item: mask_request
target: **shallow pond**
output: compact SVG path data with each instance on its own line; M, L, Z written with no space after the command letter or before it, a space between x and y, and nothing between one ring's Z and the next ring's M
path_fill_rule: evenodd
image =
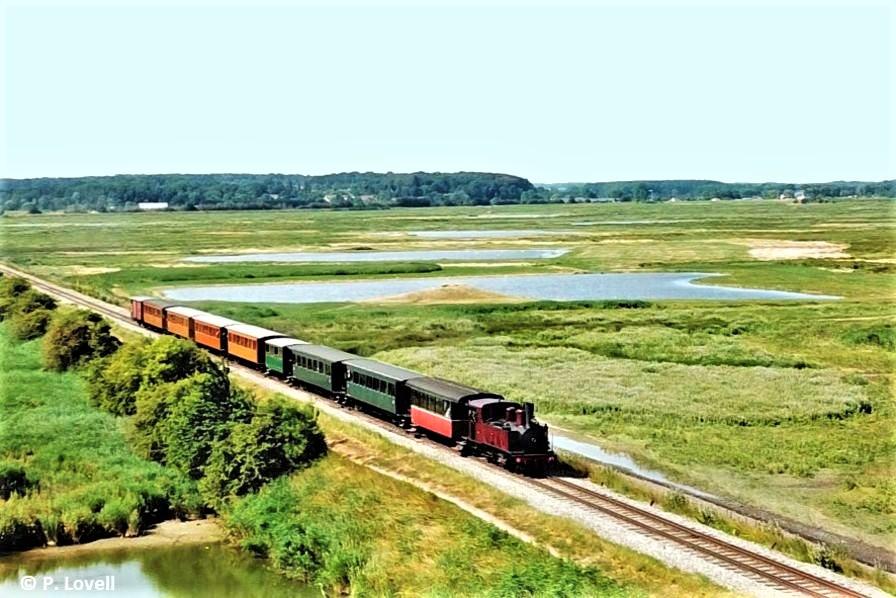
M73 555L61 549L58 555L35 557L25 553L0 556L0 596L30 597L52 595L71 597L121 596L150 598L162 596L276 598L320 596L312 588L286 579L265 568L262 561L222 544L212 544L136 549ZM103 583L114 590L100 590L97 583ZM26 589L30 583L36 584L33 590ZM33 576L33 581L24 577Z
M542 259L556 258L566 253L567 249L471 249L469 250L431 250L385 251L319 252L260 253L232 255L209 255L186 257L183 261L206 263L271 262L328 263L406 261L464 261L487 260Z
M768 300L805 300L834 299L835 297L776 291L693 284L694 280L715 275L698 273L616 273L612 274L569 274L407 278L310 283L261 284L182 287L164 290L163 294L169 299L183 301L205 301L209 300L237 302L288 303L349 302L366 300L437 288L446 285L464 285L503 295L542 300L657 300L661 299Z

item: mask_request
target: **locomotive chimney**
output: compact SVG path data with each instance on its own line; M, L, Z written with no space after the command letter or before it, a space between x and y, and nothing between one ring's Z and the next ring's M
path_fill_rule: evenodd
M529 427L531 423L534 418L534 404L530 402L523 403L523 407L525 414L525 426Z
M505 421L509 422L513 422L515 418L514 411L516 410L512 407L507 407L505 410Z
M525 426L525 419L526 415L523 409L517 409L515 413L516 419L516 424L520 426Z

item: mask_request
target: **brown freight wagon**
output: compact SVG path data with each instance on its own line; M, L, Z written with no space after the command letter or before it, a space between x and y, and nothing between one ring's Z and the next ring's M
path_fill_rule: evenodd
M141 320L144 324L163 331L166 330L165 325L165 309L179 305L174 302L155 299L146 299L142 301L142 318Z
M236 324L227 328L227 346L226 351L229 355L251 363L256 366L260 367L264 366L265 358L265 348L264 341L273 338L284 337L285 335L253 325L243 324Z
M228 326L239 325L237 321L212 314L202 313L192 317L193 323L193 340L199 345L218 351L225 352L227 345L227 339L226 330Z
M193 317L207 313L193 308L177 306L165 309L165 316L166 330L171 333L189 339L193 339L194 325Z

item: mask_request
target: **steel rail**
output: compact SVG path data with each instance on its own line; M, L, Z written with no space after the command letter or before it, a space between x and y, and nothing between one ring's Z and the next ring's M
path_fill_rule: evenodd
M617 519L650 535L657 536L724 563L741 571L762 579L767 586L769 581L782 589L820 598L830 598L834 596L865 598L864 594L743 547L732 544L714 536L671 520L659 514L557 477L545 481L529 480L532 485ZM771 568L775 571L769 571L761 567Z

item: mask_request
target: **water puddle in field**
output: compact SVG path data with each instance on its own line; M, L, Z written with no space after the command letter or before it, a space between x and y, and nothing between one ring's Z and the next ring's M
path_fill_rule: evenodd
M467 250L425 250L389 251L316 252L259 253L232 255L207 255L186 257L183 261L207 263L272 262L319 263L378 262L401 261L473 261L535 259L549 259L559 257L566 253L568 249L471 249Z
M269 303L351 302L390 297L452 285L462 285L502 295L537 300L703 300L830 300L838 297L778 291L694 284L695 280L717 275L702 273L614 273L610 274L568 274L401 278L328 282L226 285L181 287L163 290L164 297L180 301L215 301Z
M299 598L320 596L319 590L287 579L269 570L261 560L221 544L126 549L74 555L61 548L58 555L34 557L27 552L2 556L0 560L0 597L31 597L48 595L92 597L105 595L148 598L178 596L205 597L237 596L249 598Z
M553 448L587 458L594 461L617 468L620 468L651 480L665 483L669 482L668 478L659 472L643 468L626 454L608 451L595 444L577 440L571 437L555 432L551 432L551 440Z
M625 472L701 498L715 498L712 494L704 492L694 487L672 481L661 472L645 468L641 466L626 454L606 450L599 446L590 442L582 441L576 439L563 433L551 432L552 447L556 450L567 452Z

